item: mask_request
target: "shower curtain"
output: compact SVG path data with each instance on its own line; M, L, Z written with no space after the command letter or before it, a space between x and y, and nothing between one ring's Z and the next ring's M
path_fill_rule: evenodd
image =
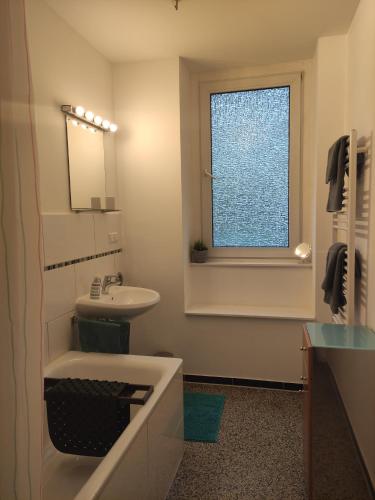
M42 424L42 329L43 321L42 272L43 266L37 159L33 118L32 90L28 51L24 0L0 0L0 236L0 498L6 500L22 500L37 499L41 498Z

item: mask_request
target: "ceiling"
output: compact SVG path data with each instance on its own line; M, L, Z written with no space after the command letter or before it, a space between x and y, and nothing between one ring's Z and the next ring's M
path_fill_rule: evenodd
M180 0L178 12L174 8L172 0L45 0L49 5L93 46L111 62L125 62L166 58L177 56L185 57L198 67L221 67L264 64L296 60L312 57L318 36L346 33L359 0Z

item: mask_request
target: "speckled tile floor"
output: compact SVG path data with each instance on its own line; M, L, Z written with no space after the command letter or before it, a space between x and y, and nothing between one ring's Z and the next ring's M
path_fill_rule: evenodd
M303 500L302 417L302 398L299 392L294 392L196 384L185 384L185 390L193 391L225 394L226 398L218 443L185 442L185 454L167 500Z

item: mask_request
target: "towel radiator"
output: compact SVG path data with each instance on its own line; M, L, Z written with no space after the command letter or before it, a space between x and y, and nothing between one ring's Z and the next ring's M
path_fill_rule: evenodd
M358 147L358 135L357 130L352 129L347 142L346 164L349 174L345 176L345 180L343 190L343 207L340 211L333 213L333 242L340 241L346 242L347 246L344 269L346 270L344 277L343 288L346 299L346 305L340 308L338 313L332 316L333 321L338 324L355 324L355 291L356 287L355 268L356 234L358 229L357 220L357 192L358 154L365 154L365 160L368 150L368 146ZM369 209L365 201L361 201L363 206L359 207L359 218L368 224L369 214ZM366 161L364 161L363 168L366 169Z

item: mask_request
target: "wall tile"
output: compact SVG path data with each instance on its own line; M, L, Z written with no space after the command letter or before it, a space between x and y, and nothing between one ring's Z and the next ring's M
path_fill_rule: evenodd
M95 254L94 227L93 214L60 214L48 213L43 215L44 253L45 251L45 265L49 265Z
M98 275L102 278L107 274L114 274L120 270L118 255L114 254L108 256L90 260L80 263L47 271L44 275L45 283L46 316L45 355L45 363L49 362L76 346L71 320L75 313L75 302L77 297L88 293L94 276ZM110 243L107 234L114 231L120 234L120 214L43 214L43 224L45 255L45 265L50 265L92 255L121 247L121 241Z
M109 213L105 214L93 214L94 219L95 239L96 253L104 252L109 250L113 250L121 247L121 213ZM118 237L119 239L115 242L111 242L109 239L109 233L118 233Z
M120 270L115 267L115 259L114 255L111 255L103 257L96 259L96 267L99 271L99 275L103 278L105 275L118 273L117 272Z
M68 266L61 268L55 269L44 273L45 289L45 308L46 320L50 321L74 309L75 305L76 292L74 266Z
M54 359L68 351L73 349L73 335L72 318L76 311L70 311L70 312L52 321L48 322L47 327L48 337L49 359L51 363Z
M100 274L96 270L96 263L95 265L96 259L79 263L74 265L75 272L76 278L76 298L86 294L90 292L90 287L94 277Z
M74 265L76 277L76 297L89 293L91 284L95 276L99 276L103 279L104 276L108 274L113 274L119 271L119 269L116 265L115 255L111 255L91 260Z
M122 270L122 259L123 257L122 253L123 252L114 254L115 269L116 271L117 272Z

